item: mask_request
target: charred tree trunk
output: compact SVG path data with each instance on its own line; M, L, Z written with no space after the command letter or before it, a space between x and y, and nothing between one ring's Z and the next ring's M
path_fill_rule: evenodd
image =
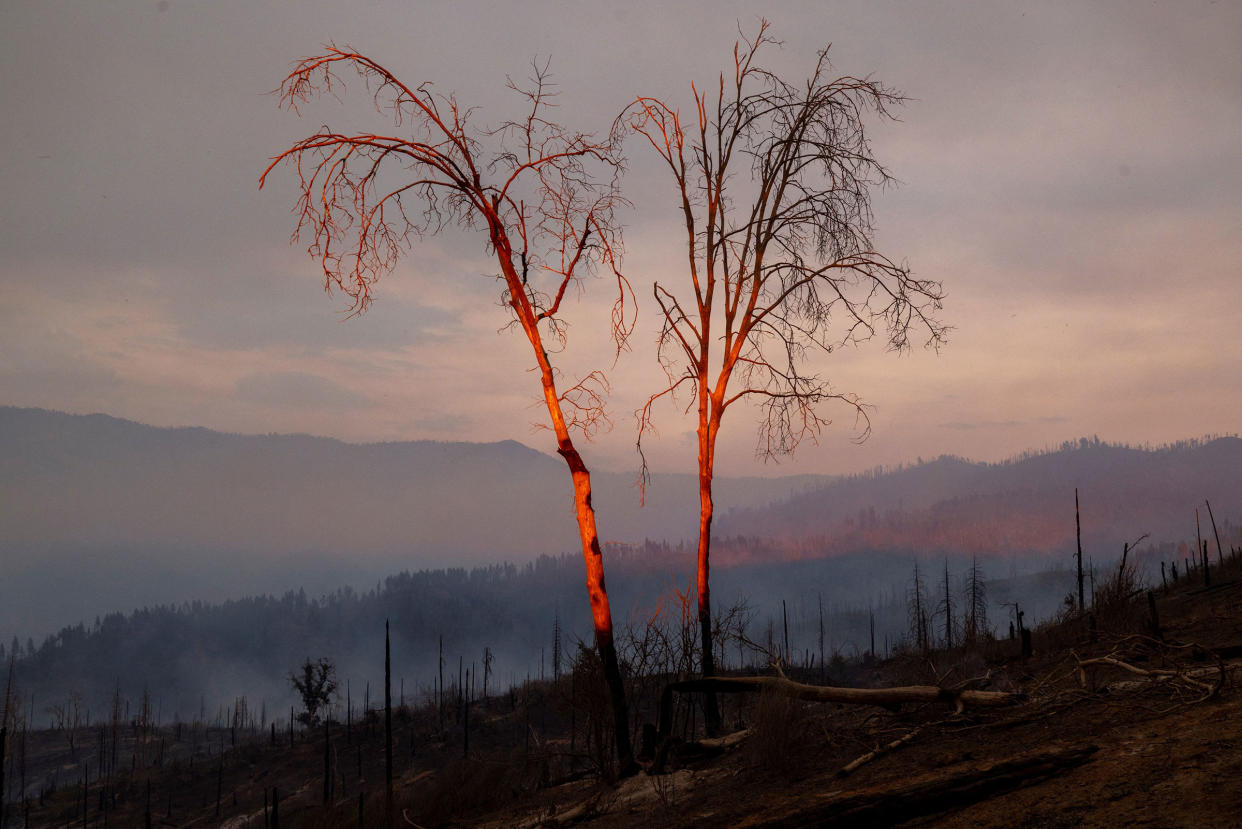
M822 591L818 597L819 627L819 653L820 673L821 681L824 676L825 636L823 614ZM874 651L874 633L873 616L872 619L872 648Z
M805 353L820 347L831 351L830 317L854 320L843 340L864 339L886 324L896 346L903 347L910 328L927 326L931 342L939 342L944 330L931 316L943 297L938 283L909 279L909 271L870 249L870 185L888 179L883 167L871 156L860 115L871 108L883 117L899 97L874 81L829 81L824 52L804 87L784 82L753 60L770 38L764 21L754 39L734 44L734 76L721 73L717 95L694 89L697 124L682 124L678 109L654 97L639 96L621 119L646 138L671 171L686 232L688 269L693 292L677 293L657 281L652 290L663 317L658 352L670 385L649 397L640 414L640 436L652 423L652 406L667 395L688 390L696 402L700 512L697 567L702 673L708 679L715 673L709 582L714 451L724 411L743 398L761 402L759 455L771 457L792 453L804 439L813 439L828 422L815 409L829 400L851 406L864 421L867 411L853 395L833 393L826 383L798 369ZM743 158L753 176L730 173L730 160ZM736 200L729 192L730 182L744 180L745 196ZM719 714L710 693L705 701L708 719L718 722ZM851 296L862 283L871 288ZM730 386L735 370L740 382Z
M1084 574L1082 560L1081 527L1079 505L1078 489L1075 487L1075 515L1077 550L1076 561L1077 567L1078 607L1079 613L1085 612L1084 580Z
M514 88L532 103L528 118L482 134L498 138L499 145L483 159L484 146L467 131L465 111L421 85L409 87L368 56L328 46L325 54L302 59L279 86L281 105L297 112L300 103L334 92L334 67L353 69L373 92L381 112L390 106L398 124L412 120L420 137L410 141L366 132L350 134L322 132L295 143L273 159L260 178L260 186L278 165L296 166L301 192L297 234L314 238L309 252L321 262L327 287L338 287L354 300L353 312L370 306L374 282L390 271L412 238L456 223L484 230L505 286L500 295L531 346L558 450L570 469L596 641L615 717L618 759L623 775L636 771L629 740L628 709L617 659L589 476L569 433L578 427L588 436L605 420L602 398L608 387L602 372L594 372L561 393L542 337L549 336L559 342L566 328L559 311L565 292L588 270L607 267L618 280L610 332L619 352L633 330L628 314L632 288L617 266L621 240L612 213L619 199L613 178L623 166L614 134L602 143L546 120L542 110L551 104L539 68L531 89ZM502 136L525 131L525 160L517 146L506 146ZM408 205L402 199L421 201L421 210Z
M953 620L949 570L947 558L945 562L944 581L945 630L945 645L947 650L952 650L954 646L953 637Z
M392 715L391 702L391 669L389 627L389 623L386 618L385 629L385 774L386 796L386 822L388 827L392 827L394 822L393 789Z
M911 631L917 648L925 655L930 651L930 639L925 608L924 589L916 559L914 563L913 576L913 582L910 599L913 618L911 622Z
M1149 609L1151 634L1154 639L1159 640L1163 640L1154 592L1149 590L1147 593L1147 598Z
M4 826L5 814L5 805L6 801L4 789L4 784L6 780L5 769L5 755L7 739L7 723L0 723L0 827ZM7 721L7 699L6 705L3 715Z
M1210 506L1210 502L1205 499L1205 504L1209 513L1209 515L1218 549L1218 564L1223 567L1223 552L1217 527L1214 520L1214 516Z
M613 712L615 736L620 773L625 777L637 772L630 740L628 708L614 640L610 604L606 590L602 556L591 498L592 492L589 473L567 435L559 452L570 467L574 479L575 504L582 536L587 575L587 584L595 632L596 647L600 657Z
M323 784L322 799L324 807L328 806L331 800L331 770L329 718L325 716L324 725L324 743L323 766Z
M557 440L559 454L567 463L573 484L575 513L585 563L587 588L596 642L613 711L616 747L620 774L628 777L638 771L630 741L628 708L614 642L611 609L606 587L602 555L592 498L592 484L589 471L573 442L557 390L555 374L543 345L539 327L540 317L531 303L521 276L516 271L509 242L494 224L492 242L509 290L509 302L535 353L547 408Z
M1201 553L1202 542L1200 526L1199 513L1198 508L1195 509L1196 527L1196 557Z
M792 664L790 656L787 610L786 600L782 598L783 645L782 661L787 665Z
M697 587L697 610L700 629L701 669L703 678L716 675L710 604L710 559L711 531L714 514L714 502L713 493L715 444L720 422L718 401L714 400L707 391L705 369L700 375L698 452L700 507L700 520L696 567ZM719 733L720 717L718 703L714 694L710 691L704 695L705 730L709 737Z

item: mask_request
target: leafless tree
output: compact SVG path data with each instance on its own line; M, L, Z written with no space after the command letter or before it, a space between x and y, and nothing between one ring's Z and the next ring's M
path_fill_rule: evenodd
M603 371L593 371L573 382L563 382L549 355L566 346L565 297L589 275L605 273L616 287L610 327L619 354L632 330L632 291L619 269L620 237L613 215L621 200L615 185L622 166L615 135L600 138L567 130L548 118L555 94L545 66L535 65L529 84L508 83L522 101L524 115L489 129L472 124L473 111L426 83L409 87L373 58L330 45L323 54L301 60L278 89L282 105L294 111L311 99L345 90L338 72L355 72L365 83L377 110L400 135L376 132L339 133L325 127L274 157L262 180L279 164L294 167L300 188L294 238L309 238L309 253L321 263L327 289L338 288L353 300L352 312L361 312L370 304L374 284L418 238L452 225L480 231L497 265L501 301L530 345L558 450L570 469L595 634L613 707L622 772L633 771L625 697L617 662L589 472L572 438L574 430L588 438L609 424L603 403L609 387Z
M966 575L965 608L963 623L965 645L969 647L976 645L978 641L987 635L988 631L986 587L977 555L972 558L972 563Z
M679 109L657 98L639 97L620 119L647 140L671 172L686 233L687 281L680 289L656 282L652 289L663 318L658 354L668 381L638 412L640 453L643 435L653 427L653 406L663 398L683 395L697 414L700 514L697 571L703 674L713 673L710 618L709 557L713 513L712 486L717 438L725 411L743 399L761 407L757 453L765 459L790 453L829 424L822 405L838 401L857 414L861 440L870 429L865 406L856 395L839 391L815 372L807 358L884 334L892 350L906 349L913 334L938 347L947 330L931 316L941 307L941 284L914 278L906 266L876 251L872 243L871 190L892 180L873 154L862 122L869 114L885 119L904 98L876 81L845 76L833 79L826 49L820 53L809 78L799 86L781 79L758 63L761 51L775 44L764 21L752 40L744 36L734 45L732 73L722 73L714 90L691 86L695 114L684 124Z
M931 650L931 633L929 615L927 606L928 598L928 590L920 574L917 559L913 566L913 574L908 594L909 629L913 646L922 654L926 655Z
M944 569L943 596L939 609L943 612L944 622L944 645L946 649L952 650L954 646L954 621L948 562L946 557Z

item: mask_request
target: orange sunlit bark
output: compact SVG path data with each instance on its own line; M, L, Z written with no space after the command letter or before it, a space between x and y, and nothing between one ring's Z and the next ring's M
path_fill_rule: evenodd
M887 171L872 157L861 119L869 111L883 117L902 97L873 81L848 77L828 80L827 50L822 51L807 84L792 86L755 63L761 48L773 42L763 21L755 38L734 44L734 75L721 74L717 91L710 95L691 84L696 119L683 127L679 111L656 98L638 97L621 119L653 148L672 174L687 235L687 285L680 294L658 281L652 289L663 318L658 354L669 383L639 410L640 447L657 401L687 390L694 396L697 420L700 521L696 564L703 675L715 672L709 584L715 450L723 416L732 404L742 399L759 400L763 410L757 454L769 457L791 452L805 439L814 440L829 421L818 411L822 402L843 401L866 421L866 413L856 396L835 392L827 381L803 371L807 351L832 352L837 346L861 342L885 328L892 348L905 349L910 330L924 327L931 345L939 344L946 329L928 315L940 307L940 283L911 278L908 268L872 250L869 187L889 181ZM709 730L716 726L715 702L709 694L706 705Z
M326 127L275 157L260 180L286 161L296 171L301 193L295 208L299 223L294 235L311 237L308 253L320 260L327 288L339 288L354 300L354 314L370 305L372 285L421 234L436 232L447 223L486 228L488 247L495 255L504 287L503 298L532 348L559 453L565 459L573 482L575 507L595 637L613 710L617 753L622 775L636 771L629 735L628 710L618 663L588 470L572 440L573 429L588 437L607 420L602 406L607 380L596 370L559 393L544 337L564 346L565 328L559 310L569 285L598 270L614 279L617 295L610 323L619 353L633 328L630 286L617 267L619 235L612 223L620 161L612 136L605 140L566 131L543 117L551 96L545 67L535 66L530 89L508 86L526 100L527 116L492 129L471 129L471 112L452 97L433 94L429 85L407 87L385 68L364 55L330 46L324 54L302 60L281 84L281 103L293 110L343 85L334 71L338 66L354 70L363 78L379 112L410 133L406 137L375 133L337 134ZM478 158L484 138L497 143L487 160Z
M606 590L601 550L593 505L590 474L572 440L562 405L562 398L557 392L555 376L538 328L537 319L510 259L504 255L505 239L492 239L498 253L498 260L509 286L512 307L534 351L539 369L544 398L558 446L558 453L565 459L571 474L574 491L575 515L579 529L587 576L586 582L592 611L592 618L597 639L613 645L613 630L610 606Z

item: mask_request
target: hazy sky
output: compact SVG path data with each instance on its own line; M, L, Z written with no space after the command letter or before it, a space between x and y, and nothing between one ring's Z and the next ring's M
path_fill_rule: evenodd
M326 122L345 132L362 125L353 97L301 119L279 110L270 94L294 60L331 40L372 55L412 84L427 80L481 107L480 120L496 122L515 112L504 76L525 76L531 57L549 57L562 90L560 118L573 127L602 130L636 94L657 94L687 107L689 82L709 82L729 63L738 23L752 31L761 11L786 45L769 62L789 80L801 79L825 44L841 74L872 75L912 96L899 124L875 125L875 150L903 184L875 199L879 247L948 290L943 320L956 328L943 352L896 356L875 345L841 352L819 364L836 385L875 405L874 435L858 447L845 412L820 444L777 468L753 462L754 422L741 410L725 421L723 474L850 471L949 452L987 460L1090 433L1109 440L1158 442L1238 429L1242 400L1242 3L814 2L803 3L369 2L186 0L6 0L0 7L0 354L0 404L107 413L158 425L198 425L241 433L301 431L347 439L518 440L549 451L549 436L530 427L542 417L528 346L518 333L497 333L506 321L481 239L458 234L421 242L381 284L371 312L342 322L346 299L322 293L317 264L289 242L294 187L286 173L261 192L256 182L269 157ZM654 279L680 279L681 239L671 188L641 143L631 141L626 270L645 300ZM631 352L614 371L613 428L587 458L622 470L633 465L633 410L660 380L651 352L656 318L647 304ZM606 289L571 309L571 373L607 364L596 321ZM689 421L671 407L661 412L658 466L665 471L690 467Z

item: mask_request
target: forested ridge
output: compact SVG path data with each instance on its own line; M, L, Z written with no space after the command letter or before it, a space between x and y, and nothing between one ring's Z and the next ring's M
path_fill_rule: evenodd
M547 553L570 548L546 541L544 530L564 508L563 494L538 491L539 474L557 461L518 444L351 445L303 436L233 436L197 429L157 429L111 418L0 408L7 462L4 467L5 503L4 604L22 620L22 602L56 605L59 622L0 630L4 655L18 654L17 683L37 711L74 692L98 708L118 690L135 700L147 687L163 699L165 713L199 714L199 707L245 694L254 699L287 699L287 671L305 657L333 657L344 675L364 683L382 673L378 631L392 619L396 668L411 692L433 680L442 636L447 671L494 653L496 682L518 680L551 666L552 625L590 641L577 556L542 555L528 563L417 569L415 549L392 559L369 559L344 546L318 553L288 550L276 557L200 544L190 552L155 542L75 550L62 560L25 546L22 504L65 485L52 503L105 515L112 531L170 520L163 513L189 492L217 492L194 519L213 528L257 490L269 493L239 525L292 520L279 506L292 498L322 512L332 492L350 490L371 467L381 480L352 495L398 490L390 504L434 492L440 506L466 491L475 492L510 543L531 544L543 537ZM905 595L916 558L933 570L947 564L955 581L977 554L997 587L992 600L1021 601L1033 614L1051 612L1069 588L1054 579L1036 589L999 587L1024 573L1072 566L1074 488L1080 489L1084 548L1088 563L1107 568L1120 556L1123 543L1149 533L1139 560L1186 560L1195 537L1195 509L1210 499L1225 547L1242 543L1237 497L1242 491L1242 439L1218 437L1154 448L1121 446L1087 438L999 463L976 463L949 457L838 479L804 477L755 485L753 479L721 479L737 491L716 522L717 608L747 601L759 636L787 610L794 650L817 650L819 604L825 605L828 651L861 649L874 611L880 646L905 632ZM693 549L661 523L677 506L676 499L657 515L648 538L605 541L606 566L619 628L676 604L692 585ZM444 515L415 522L431 534L469 536L479 523ZM679 476L656 477L655 488L678 486ZM258 480L246 476L255 463L272 465ZM112 501L91 507L92 492L104 492ZM495 545L490 557L522 559ZM145 501L142 493L166 493L166 501ZM367 512L362 523L388 519ZM130 599L126 585L146 591ZM613 489L629 487L614 473Z
M1052 552L1074 545L1072 513L1075 487L1082 493L1084 542L1090 546L1116 545L1120 539L1147 533L1157 540L1177 540L1193 530L1194 510L1206 498L1221 506L1217 514L1236 525L1242 482L1242 438L1220 436L1155 447L1137 447L1084 438L1048 450L1027 453L998 463L980 463L949 456L895 469L842 478L798 493L768 506L732 509L719 523L720 531L767 539L770 552L791 557L811 552L818 555L876 549L977 554Z
M203 700L214 703L235 696L286 698L290 692L284 675L305 657L327 656L337 662L342 676L374 677L382 672L382 633L385 619L390 619L398 662L410 680L410 691L434 674L440 637L456 671L457 656L478 660L485 646L496 652L498 671L530 667L530 646L550 637L559 598L571 595L575 579L567 578L574 564L572 557L543 557L529 564L402 572L363 592L347 587L314 598L302 590L211 603L195 601L109 614L65 628L46 638L33 652L15 639L6 648L17 653L17 682L24 693L46 702L76 691L84 700L105 701L119 687L125 698L140 698L145 687L163 699L165 714L196 715Z

